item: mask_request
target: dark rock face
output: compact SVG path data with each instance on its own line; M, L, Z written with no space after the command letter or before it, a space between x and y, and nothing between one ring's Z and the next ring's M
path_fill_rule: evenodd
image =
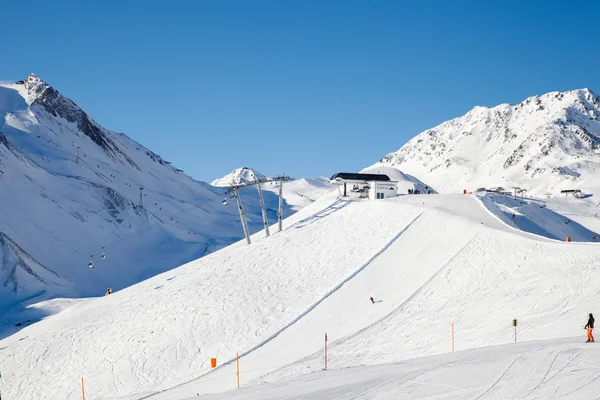
M120 211L125 209L128 203L127 199L115 190L111 188L105 188L105 196L104 203L107 210L109 214L113 217L115 222L119 224L123 222L123 220L120 216Z
M10 145L5 135L0 131L0 145L4 145L8 150L10 147Z
M15 293L18 289L19 285L17 278L17 270L21 269L29 275L42 283L47 283L45 278L38 273L43 272L58 278L58 274L46 267L30 255L13 240L8 236L0 231L0 255L2 255L0 266L0 272L5 272L7 274L2 285L3 288L11 290ZM38 270L37 272L34 268Z
M125 154L121 150L106 131L97 124L82 110L71 100L63 96L56 90L52 87L48 85L32 73L27 79L25 86L30 94L35 98L31 105L37 105L53 116L62 118L72 123L76 123L79 130L87 136L113 158L120 158L124 159L132 166L139 169L137 165Z

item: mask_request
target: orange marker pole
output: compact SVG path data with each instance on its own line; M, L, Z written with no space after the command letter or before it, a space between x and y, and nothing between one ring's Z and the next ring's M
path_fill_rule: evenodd
M454 337L455 339L454 330L454 322L452 325L452 352L454 352Z
M82 376L81 380L82 392L82 400L85 400L84 385L84 379Z
M236 361L237 379L237 384L238 390L240 387L240 378L239 363L239 359L237 351L236 353Z

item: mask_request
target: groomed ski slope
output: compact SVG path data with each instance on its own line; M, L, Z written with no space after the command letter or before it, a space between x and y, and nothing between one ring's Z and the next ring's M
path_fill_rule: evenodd
M8 397L37 399L76 398L80 395L79 376L87 377L86 391L89 399L104 396L116 397L166 389L210 371L210 357L227 357L255 346L294 320L376 253L422 211L417 207L398 207L394 204L355 203L334 198L320 200L286 221L287 230L262 240L264 233L254 235L251 247L241 242L191 263L108 296L74 306L63 312L31 326L0 342L0 370L2 374L2 394Z
M599 384L600 349L597 344L574 343L579 337L558 340L538 341L482 348L434 356L418 358L392 364L322 371L269 384L246 387L226 393L192 397L188 399L215 400L277 400L288 399L303 400L326 399L355 400L394 399L443 399L454 400L526 399L567 400L598 399Z
M572 212L558 213L559 209L553 210L543 200L526 198L522 199L510 196L491 194L486 194L482 196L477 196L491 212L508 225L520 230L558 240L564 240L568 237L574 242L600 242L600 235L574 220L570 218ZM590 218L593 214L592 210L583 204L581 199L571 198L576 202L569 202L567 210L574 208L587 210L589 217L584 219L584 224L589 225L594 218ZM599 229L598 224L593 229Z
M0 368L3 372L3 393L21 398L79 398L79 377L85 375L87 398L138 398L177 399L235 388L236 382L234 364L227 364L210 372L209 359L217 356L220 365L240 351L241 385L284 378L321 370L323 333L329 333L330 368L375 364L449 352L451 323L456 323L456 348L461 349L507 343L513 340L511 320L518 317L522 340L558 338L580 333L586 313L600 305L600 280L595 267L600 260L600 248L594 244L563 243L508 227L472 196L456 195L409 196L381 201L349 201L324 197L286 221L287 230L262 241L258 233L251 247L240 243L115 294L79 305L26 329L0 343ZM369 295L379 301L372 306Z
M540 307L543 313L552 312L555 302L542 308L547 290L556 302L556 316L584 301L585 296L571 289L585 283L578 267L575 274L560 268L565 262L559 261L555 275L547 275L554 287L541 286L545 272L528 266L539 267L540 260L524 262L519 257L527 258L527 249L533 248L533 257L548 248L555 248L557 253L579 251L557 242L507 226L472 196L409 196L389 201L400 206L421 206L422 212L376 259L308 314L268 343L239 360L243 366L242 383L276 380L323 369L323 333L328 332L330 369L375 364L450 351L451 326L454 321L460 336L456 348L467 348L507 342L512 336L512 318L523 318L524 331L533 330L529 324ZM197 380L151 397L159 399L181 399L196 393L207 393L236 387L235 364L228 364ZM571 321L551 338L569 335L579 326ZM523 244L523 255L510 256L512 243ZM548 334L537 332L529 333L531 339L545 338ZM587 246L597 260L600 256L600 248ZM513 289L514 279L522 280L523 290ZM474 327L479 319L489 326L480 330ZM521 295L536 302L523 301L524 308L518 303ZM379 302L372 306L368 297L373 296ZM502 308L506 300L510 300L508 311ZM581 320L586 315L584 310L576 314ZM563 296L568 296L568 304L562 304ZM485 296L486 303L480 304L480 297ZM493 267L509 263L498 270ZM490 311L486 311L483 304L489 305ZM468 326L461 326L462 317ZM303 358L312 350L314 354Z

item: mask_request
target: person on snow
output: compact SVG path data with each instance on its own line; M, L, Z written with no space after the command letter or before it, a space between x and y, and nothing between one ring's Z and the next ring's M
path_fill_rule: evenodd
M373 305L375 302L373 297L370 297L370 301L371 301Z
M592 333L594 326L594 318L592 314L590 312L588 321L584 328L587 329L587 339L586 343L593 342L594 342L594 338Z
M112 289L110 288L108 288L106 294L104 295L109 295L113 293Z

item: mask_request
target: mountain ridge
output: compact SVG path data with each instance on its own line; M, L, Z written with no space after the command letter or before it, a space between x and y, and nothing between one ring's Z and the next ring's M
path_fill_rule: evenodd
M552 92L539 96L532 96L515 105L502 104L492 108L477 106L462 116L450 120L422 132L410 140L396 152L389 153L373 166L383 165L394 166L405 172L426 180L440 190L454 192L467 188L516 185L525 187L533 193L542 194L568 185L583 189L600 186L592 181L600 170L600 156L597 151L600 146L600 97L592 91L586 88L563 92Z

